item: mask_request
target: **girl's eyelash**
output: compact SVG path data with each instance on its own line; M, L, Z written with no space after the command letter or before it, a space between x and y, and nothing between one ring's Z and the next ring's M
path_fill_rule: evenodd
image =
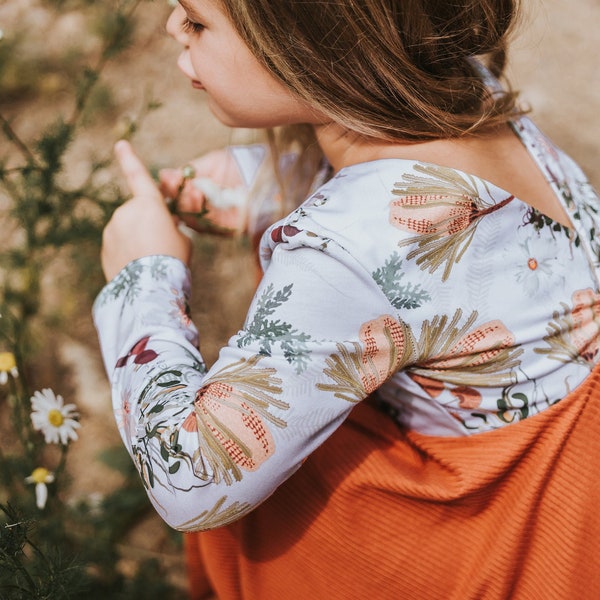
M205 27L201 24L192 21L186 16L182 24L182 30L186 33L197 33L201 32Z

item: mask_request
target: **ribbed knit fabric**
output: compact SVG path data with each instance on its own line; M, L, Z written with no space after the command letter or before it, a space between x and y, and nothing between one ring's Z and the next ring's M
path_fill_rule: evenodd
M583 385L558 404L522 422L492 432L461 438L429 437L400 430L367 401L358 406L344 424L276 493L247 517L227 527L187 537L193 589L199 592L192 565L201 558L219 600L344 600L349 599L404 600L596 600L600 599L600 376L598 367Z

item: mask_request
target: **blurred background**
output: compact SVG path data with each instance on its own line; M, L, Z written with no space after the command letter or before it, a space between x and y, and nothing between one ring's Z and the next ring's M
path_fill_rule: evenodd
M187 597L180 536L168 530L150 508L122 449L110 407L110 397L90 315L92 300L103 284L97 258L102 224L126 192L110 158L113 143L128 136L150 169L181 165L210 149L255 140L256 132L227 130L207 110L202 93L194 90L174 66L179 50L163 28L170 9L166 1L124 0L2 0L0 7L0 278L0 358L0 376L6 372L6 383L0 385L0 402L8 408L0 418L0 508L14 507L16 513L0 513L0 598L163 598ZM579 0L568 5L558 0L529 0L510 55L509 77L541 128L580 163L596 187L600 187L600 71L598 67L600 8L599 0ZM200 329L202 351L209 365L220 347L241 325L253 288L253 257L245 239L196 238L194 319ZM63 449L49 446L29 426L28 399L34 390L50 388L77 406L81 426L78 440ZM32 488L23 479L42 463L57 474L44 509L36 507ZM33 531L14 537L19 522L35 523ZM42 558L27 544L35 539L43 541ZM23 591L9 591L16 580ZM39 578L28 582L28 570Z

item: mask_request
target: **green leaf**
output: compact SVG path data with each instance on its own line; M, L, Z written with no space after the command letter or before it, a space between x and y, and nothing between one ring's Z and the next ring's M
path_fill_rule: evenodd
M162 444L160 446L160 453L163 460L168 461L169 457L169 453L166 447Z

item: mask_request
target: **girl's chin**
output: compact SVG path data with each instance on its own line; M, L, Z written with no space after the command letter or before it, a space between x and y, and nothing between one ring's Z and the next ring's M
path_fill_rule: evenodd
M239 113L234 110L229 111L225 109L215 101L211 95L207 93L207 106L214 117L223 125L230 128L251 129L265 129L294 124L300 123L303 121L292 119L278 119L276 115L266 115L259 111L258 114Z

